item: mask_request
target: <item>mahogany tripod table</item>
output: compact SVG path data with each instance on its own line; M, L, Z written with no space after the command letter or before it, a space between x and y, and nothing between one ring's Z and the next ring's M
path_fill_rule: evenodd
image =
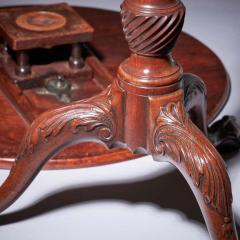
M87 46L99 57L94 59L92 55L86 58L86 61L98 66L95 61L100 58L103 67L96 71L95 75L101 75L101 82L96 85L94 81L82 82L80 95L78 98L83 99L93 96L101 92L108 84L112 82L117 71L119 64L128 57L130 53L122 31L122 27L119 13L105 10L86 8L75 8L79 14L91 24L95 30L93 40ZM185 73L192 73L202 78L206 86L207 92L207 122L211 123L224 106L228 98L230 90L230 81L222 63L212 51L200 42L192 37L185 33L181 33L180 37L174 50L174 56L182 65ZM0 168L9 169L14 161L18 151L21 140L30 124L39 114L48 110L53 107L42 96L37 95L31 96L36 93L28 89L24 93L34 105L34 115L29 122L24 114L17 114L18 110L18 101L22 104L23 100L19 99L15 101L11 98L8 102L5 94L0 94L0 106L1 110L0 115L1 122L0 127ZM59 169L76 168L97 165L126 160L139 156L126 149L111 149L110 151L99 145L92 143L82 143L81 147L73 146L65 150L46 163L44 169ZM9 79L5 71L0 71L0 87L3 93L6 91L5 84ZM201 93L195 100L201 102ZM27 105L26 110L27 113L31 112ZM196 88L195 92L201 91L201 89ZM55 107L63 106L57 103ZM215 83L217 78L218 85Z
M120 26L115 13L106 13L100 10L78 9L81 14L96 30L96 38L92 43L92 48L101 54L102 62L110 73L95 73L101 77L105 76L110 85L100 93L86 100L76 101L62 107L45 112L36 118L28 129L26 134L21 143L19 151L12 153L18 155L13 163L10 174L0 189L0 211L4 210L14 202L23 192L49 159L54 157L63 150L70 146L78 144L78 150L84 144L95 144L86 146L85 150L100 147L101 154L97 153L93 158L85 156L79 161L66 160L66 152L62 160L52 161L52 167L59 167L90 166L111 163L136 157L141 155L152 154L156 161L166 160L175 165L183 175L191 188L199 204L212 239L237 239L234 220L232 212L232 197L230 181L222 158L207 138L207 126L214 118L224 105L229 93L229 83L223 67L215 55L199 42L185 34L181 34L180 40L175 50L175 55L179 63L174 60L171 53L182 29L185 13L185 9L180 0L124 0L121 11L123 30L131 52L128 52L122 36L119 32ZM193 72L203 78L207 86L208 92L208 112L206 108L206 89L201 79L193 75L182 73L187 72ZM8 168L11 164L11 157L2 160L2 165ZM17 129L16 134L20 142L23 133ZM99 64L88 59L86 63L90 65ZM8 114L13 114L9 108L5 108ZM109 150L115 156L107 156ZM101 19L101 24L96 24Z

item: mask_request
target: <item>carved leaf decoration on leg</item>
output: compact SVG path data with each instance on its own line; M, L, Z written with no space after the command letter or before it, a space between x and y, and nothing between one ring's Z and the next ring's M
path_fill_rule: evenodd
M113 138L115 131L114 117L111 111L111 104L112 98L111 91L111 87L109 87L100 94L94 97L89 99L76 102L61 108L57 109L47 112L42 115L35 121L34 121L25 137L19 156L26 154L31 154L38 143L47 142L50 137L55 137L60 134L63 129L68 128L73 134L77 133L82 129L87 132L97 129L98 133L99 139L103 141L109 141Z
M229 178L225 170L225 164L216 150L197 127L193 124L185 113L181 102L176 103L170 103L160 109L160 113L157 120L157 127L154 134L154 144L157 154L170 156L170 157L184 168L191 178L195 186L200 190L204 197L207 205L216 211L227 220L230 215L230 207L232 202L231 187Z

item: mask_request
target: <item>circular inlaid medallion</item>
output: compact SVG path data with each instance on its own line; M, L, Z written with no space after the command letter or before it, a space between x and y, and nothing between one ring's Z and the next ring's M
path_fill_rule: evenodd
M56 30L63 27L66 23L66 18L58 13L45 11L37 11L33 12L30 12L19 16L16 20L16 24L20 27L24 29L30 30L32 31L43 32Z

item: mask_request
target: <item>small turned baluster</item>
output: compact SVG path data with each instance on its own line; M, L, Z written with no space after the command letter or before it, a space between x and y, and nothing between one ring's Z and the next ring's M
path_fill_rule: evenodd
M26 75L30 74L31 70L29 63L29 58L28 54L24 51L20 51L18 52L17 53L17 61L16 74L21 77L28 76Z
M6 56L4 57L8 56L8 47L7 42L3 39L1 39L1 50L3 54L3 56Z
M74 43L73 45L72 43L72 48L71 55L69 59L69 64L72 69L79 69L83 67L84 66L84 62L82 58L82 48L80 44L81 43Z

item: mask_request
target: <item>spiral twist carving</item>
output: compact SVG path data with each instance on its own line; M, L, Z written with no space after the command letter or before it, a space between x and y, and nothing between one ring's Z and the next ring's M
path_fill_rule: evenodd
M150 8L146 10L146 5L144 9L138 8L133 10L132 1L127 0L121 5L121 10L123 29L126 39L129 45L131 51L140 55L151 56L157 56L162 54L166 54L171 51L181 31L184 22L185 12L185 7L179 0L174 6L170 7L168 6L156 8ZM141 10L145 9L145 11Z

